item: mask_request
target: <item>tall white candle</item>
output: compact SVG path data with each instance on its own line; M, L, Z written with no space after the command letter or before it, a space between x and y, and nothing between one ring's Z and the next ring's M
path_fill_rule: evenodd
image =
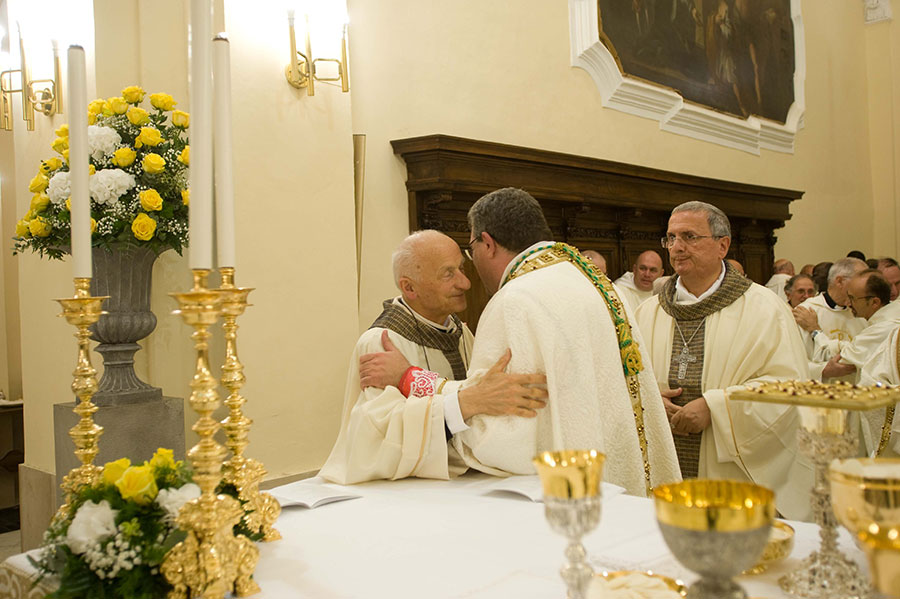
M82 47L75 45L68 48L67 78L69 117L69 159L71 202L71 238L74 278L88 278L92 277L90 207L89 186L89 159L87 133L88 126L87 121L86 78L85 53Z
M212 94L210 50L211 40L211 0L191 0L190 71L190 93L191 125L190 142L191 150L189 223L190 227L189 263L192 269L208 269L212 267L212 174L213 158L212 135Z
M215 142L214 146L215 174L215 187L217 267L235 267L235 232L234 199L232 167L233 169L231 111L230 45L226 36L221 33L216 36L213 44L214 52L214 106Z

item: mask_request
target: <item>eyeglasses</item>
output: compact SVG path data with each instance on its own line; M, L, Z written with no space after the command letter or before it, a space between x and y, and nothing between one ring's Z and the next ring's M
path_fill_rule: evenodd
M855 297L849 294L847 294L848 299L851 303L858 300L865 299L869 299L877 297L878 296L867 295L865 296Z
M483 240L479 237L472 240L464 247L463 252L466 257L471 261L473 261L472 253L474 244Z
M692 246L699 242L702 239L719 239L723 236L709 235L697 235L689 232L679 235L668 235L660 239L661 245L663 248L668 249L672 247L678 240L682 241L685 245Z

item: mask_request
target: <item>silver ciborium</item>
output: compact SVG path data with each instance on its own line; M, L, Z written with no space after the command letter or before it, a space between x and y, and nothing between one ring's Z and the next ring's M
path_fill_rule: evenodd
M585 549L581 542L583 535L597 527L600 521L602 500L601 495L602 472L605 456L595 450L563 450L541 453L533 460L542 482L546 517L554 531L566 537L569 541L565 554L569 562L561 568L560 573L567 586L567 599L584 599L594 572L587 562Z
M653 492L658 523L666 543L678 561L687 568L700 575L700 579L691 585L687 593L687 599L747 599L747 593L731 579L756 563L766 546L775 513L774 492L753 483L736 481L693 479L679 483L657 486Z
M873 585L887 597L900 597L900 459L876 458L835 460L829 470L829 474L834 512L839 522L851 532L867 556Z

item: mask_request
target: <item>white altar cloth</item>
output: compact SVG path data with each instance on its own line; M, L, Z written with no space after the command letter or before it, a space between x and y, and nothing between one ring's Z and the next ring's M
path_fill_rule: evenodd
M284 537L281 541L260 544L260 558L255 577L266 599L394 598L534 598L565 597L565 587L557 572L564 561L565 539L551 530L543 514L543 505L509 493L485 493L486 475L474 474L450 481L412 479L370 482L348 488L362 497L312 508L286 507L276 525ZM676 562L666 546L657 527L652 500L621 495L605 499L600 526L583 540L595 570L648 569L689 582L696 578ZM751 597L787 598L777 585L777 578L796 567L801 559L819 546L818 526L791 521L797 533L793 556L763 574L738 578ZM840 547L866 569L864 556L854 545L847 531L840 529ZM2 568L28 571L25 554L10 557Z

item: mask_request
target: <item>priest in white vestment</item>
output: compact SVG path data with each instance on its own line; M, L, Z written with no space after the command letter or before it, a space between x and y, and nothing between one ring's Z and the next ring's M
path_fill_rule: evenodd
M625 273L614 281L621 297L633 312L644 301L653 295L653 283L663 274L663 265L662 260L657 252L652 250L647 250L639 255L631 271Z
M860 377L860 384L865 385L881 384L895 386L900 385L900 329L899 325L892 331L888 337L872 354L863 366ZM870 451L880 457L900 458L900 417L896 413L896 408L874 410L872 414L867 414L873 436L872 447L874 451Z
M793 264L789 260L783 259L775 260L774 267L774 273L764 286L769 289L785 301L787 301L787 296L784 290L787 281L795 274Z
M749 480L775 490L777 508L786 518L807 519L810 511L809 495L813 482L813 467L797 451L797 433L800 423L797 407L729 400L727 391L758 381L808 379L807 361L800 336L786 301L740 275L724 262L730 243L730 226L727 218L717 207L701 202L689 202L673 209L664 243L677 276L670 280L660 294L641 305L635 316L660 385L675 438L684 477Z
M543 406L543 390L521 388L522 383L544 381L540 376L493 374L493 396L486 397L482 388L474 386L465 394L441 394L419 397L410 393L408 398L395 386L361 388L358 364L361 356L383 351L385 345L401 353L409 363L421 366L413 375L432 372L448 379L464 379L472 351L473 335L455 314L466 307L465 291L471 286L463 271L463 258L458 245L449 237L436 231L419 231L405 239L393 256L394 276L402 295L384 302L384 310L372 326L361 335L352 354L344 399L341 428L333 450L319 474L334 483L349 484L376 479L395 479L410 476L445 479L451 474L464 471L465 467L448 447L449 436L465 427L464 417L480 411L509 409L524 406L533 410ZM426 385L429 380L417 381L414 375L406 386Z
M865 262L856 258L849 257L838 260L829 268L827 289L818 295L806 300L793 310L794 317L800 329L807 355L811 378L825 382L845 381L851 383L857 383L859 374L855 366L847 364L829 363L830 356L825 356L826 347L832 342L838 347L851 342L868 324L864 318L857 317L850 308L847 290L851 280L855 275L867 268Z

